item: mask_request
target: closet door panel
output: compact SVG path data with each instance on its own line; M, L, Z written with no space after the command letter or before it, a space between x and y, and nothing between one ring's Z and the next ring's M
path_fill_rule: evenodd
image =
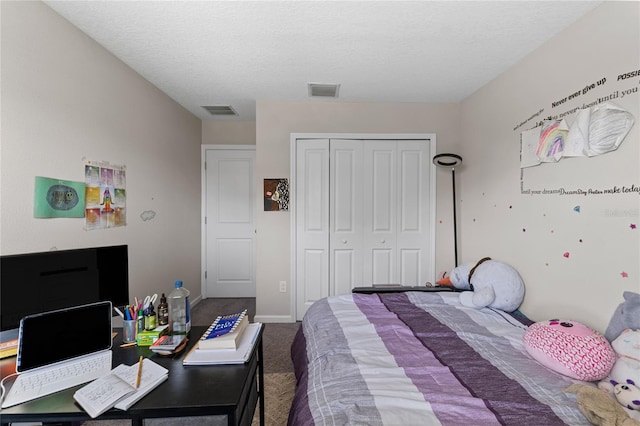
M327 286L327 282L322 278L327 276L325 271L327 264L325 260L326 252L323 250L305 249L303 257L304 267L303 266L304 273L302 297L302 302L306 305L310 304L317 300L328 295Z
M332 250L333 273L332 271L334 288L333 294L349 294L354 286L355 276L361 276L361 274L357 273L359 266L355 264L356 253L355 250Z
M295 193L298 206L296 210L297 241L296 264L296 318L300 320L310 305L317 300L329 294L329 213L327 207L329 203L329 139L298 140L297 152L296 182Z
M363 285L378 284L398 283L397 270L395 234L397 215L396 197L397 193L397 159L395 142L382 140L365 140L363 146L364 168L364 175L363 248L364 255L363 274Z
M422 267L421 263L422 251L413 249L399 249L400 257L400 282L407 283L404 285L419 285L421 282Z
M370 196L370 205L368 206L372 214L371 221L370 232L376 234L389 234L393 232L395 211L393 196L395 192L395 181L394 176L395 164L395 154L393 150L386 146L382 149L378 149L374 148L370 154L371 162L367 177L373 185L365 190Z
M373 249L371 252L372 264L372 268L371 272L372 278L369 285L374 284L391 284L399 282L394 278L394 250L388 249Z
M400 249L397 253L401 285L422 285L428 280L429 244L430 240L429 225L430 221L429 196L429 155L428 144L423 141L399 141L397 145L399 162L399 179L397 212L398 218L398 224L396 236L396 244Z
M330 213L330 294L343 294L350 293L352 288L362 284L362 186L363 182L362 169L362 141L356 140L331 139L330 144L330 203L329 207Z

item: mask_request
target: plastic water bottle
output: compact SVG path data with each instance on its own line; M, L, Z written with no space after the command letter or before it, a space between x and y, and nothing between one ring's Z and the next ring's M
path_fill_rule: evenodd
M191 327L189 291L183 287L183 281L175 281L175 289L167 296L167 300L169 308L169 322L172 335L189 333Z

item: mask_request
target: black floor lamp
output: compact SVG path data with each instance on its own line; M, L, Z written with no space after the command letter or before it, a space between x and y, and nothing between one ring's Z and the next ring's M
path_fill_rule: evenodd
M455 179L455 168L462 163L462 157L458 155L449 153L444 153L433 156L433 163L437 166L445 168L451 168L452 178L452 187L453 209L454 242L455 267L459 266L458 265L457 234L456 204Z

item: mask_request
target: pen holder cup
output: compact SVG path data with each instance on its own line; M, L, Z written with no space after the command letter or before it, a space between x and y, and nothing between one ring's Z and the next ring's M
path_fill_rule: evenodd
M129 343L136 342L137 324L137 320L123 320L123 343Z

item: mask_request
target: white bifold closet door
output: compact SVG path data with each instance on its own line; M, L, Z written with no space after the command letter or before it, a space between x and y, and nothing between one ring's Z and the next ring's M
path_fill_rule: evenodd
M350 293L353 287L395 283L405 285L422 285L432 276L431 263L430 207L429 140L302 139L297 141L296 154L296 262L297 320L301 318L310 304L327 295Z

